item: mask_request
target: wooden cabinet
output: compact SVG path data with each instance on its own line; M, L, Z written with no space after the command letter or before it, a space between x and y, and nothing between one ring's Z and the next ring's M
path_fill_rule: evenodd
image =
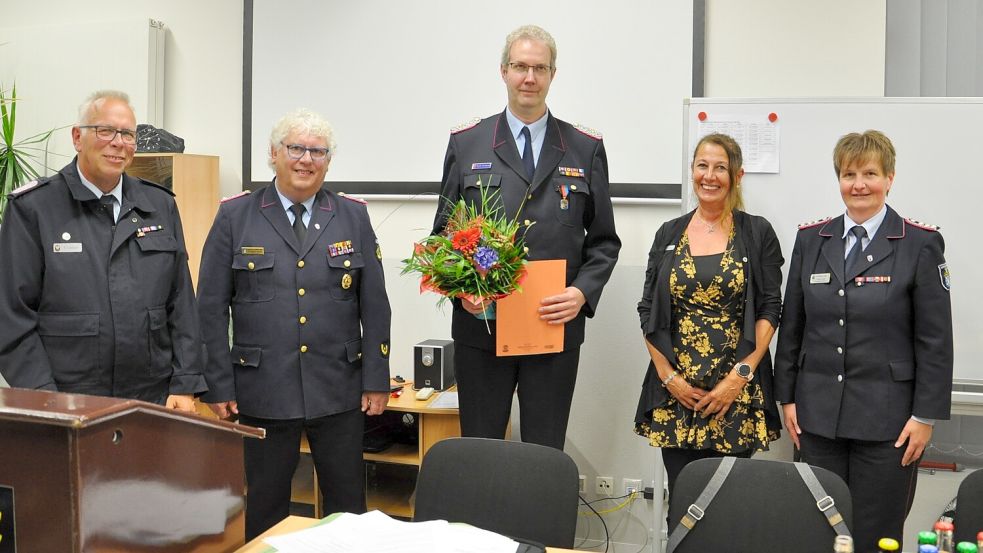
M127 171L130 175L152 181L171 189L175 193L177 206L180 212L189 259L189 264L192 280L196 286L202 249L218 208L219 200L219 156L176 153L137 153Z
M381 453L365 453L367 480L367 505L369 510L377 509L393 516L411 518L413 514L411 497L415 489L416 476L425 454L435 443L446 438L460 436L459 414L457 409L436 409L429 406L442 394L437 392L426 401L417 401L411 383L407 382L404 386L404 393L398 398L391 398L387 410L411 414L416 418L418 445L394 444ZM322 513L317 480L311 464L305 463L294 479L292 502L314 504L314 516L319 519L331 513ZM311 454L305 437L301 445L302 454Z

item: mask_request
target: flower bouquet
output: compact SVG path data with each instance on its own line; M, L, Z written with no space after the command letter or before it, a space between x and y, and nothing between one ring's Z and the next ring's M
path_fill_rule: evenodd
M517 220L509 220L498 210L489 207L494 194L488 195L483 193L480 206L468 205L463 199L454 204L442 234L429 236L416 243L411 257L404 260L401 274L420 273L420 292L429 291L442 295L437 305L441 305L449 298L461 298L477 303L501 299L518 290L525 275L526 256L522 239L515 237L520 226Z

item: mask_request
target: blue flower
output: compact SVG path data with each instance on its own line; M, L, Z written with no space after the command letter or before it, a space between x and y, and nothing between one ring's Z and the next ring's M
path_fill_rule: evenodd
M493 249L487 246L479 246L474 255L474 260L480 269L484 271L488 271L498 262L499 258L498 253Z

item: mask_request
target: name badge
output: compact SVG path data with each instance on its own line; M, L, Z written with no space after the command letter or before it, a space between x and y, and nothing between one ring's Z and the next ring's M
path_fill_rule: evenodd
M82 253L82 243L53 243L53 253Z
M674 250L676 246L673 244L669 244L665 249L665 251L672 251Z
M265 255L265 247L254 247L246 246L241 248L242 255Z
M827 284L831 282L831 273L817 273L810 275L810 284Z

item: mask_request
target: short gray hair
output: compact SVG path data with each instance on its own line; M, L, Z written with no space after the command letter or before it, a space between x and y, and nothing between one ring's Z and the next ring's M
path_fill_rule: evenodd
M279 147L281 142L291 133L298 133L324 139L328 149L328 160L332 157L337 147L333 129L329 122L320 115L306 108L300 108L283 116L274 126L271 132L270 139L271 150ZM274 170L276 168L271 154L268 160L268 165Z
M96 108L96 104L101 101L108 100L117 100L125 103L131 112L135 113L129 97L127 93L117 90L108 90L98 90L89 95L79 107L78 114L78 125L85 125L91 123L91 117Z
M506 41L502 52L501 61L502 66L509 64L509 56L512 45L518 40L525 39L529 39L539 41L544 43L548 46L551 56L550 67L556 69L557 49L555 41L551 35L547 31L536 25L524 25L514 30L506 37Z

